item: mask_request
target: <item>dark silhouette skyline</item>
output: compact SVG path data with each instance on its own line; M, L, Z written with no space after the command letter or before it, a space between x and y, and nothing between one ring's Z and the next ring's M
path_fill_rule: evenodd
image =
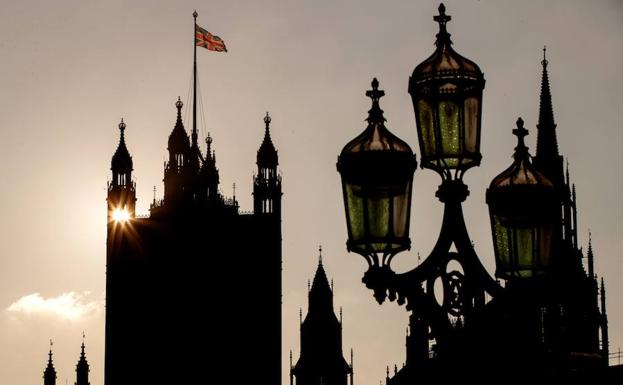
M351 349L351 361L349 365L344 358L342 346L342 311L341 307L339 320L334 312L333 299L333 285L329 283L325 269L322 262L322 250L320 246L318 265L311 286L308 290L308 311L303 321L301 312L300 329L300 351L298 360L293 367L292 362L292 351L290 358L290 385L353 385L353 349Z
M227 41L228 54L198 52L205 121L198 123L200 148L205 155L207 130L214 139L221 190L231 198L233 182L241 212L254 209L251 178L264 124L260 120L268 109L273 117L270 134L279 150L282 171L287 178L283 206L283 346L298 351L298 307L306 301L305 281L318 264L308 253L321 241L329 252L323 263L340 284L335 293L336 302L345 305L344 345L357 347L357 383L375 385L385 376L385 365L405 361L404 337L409 315L397 305L378 307L361 284L362 265L345 252L343 206L334 168L334 155L361 125L369 105L361 93L372 77L379 77L388 95L382 99L390 129L415 147L417 136L405 80L416 61L432 51L436 27L430 22L438 3L404 2L388 5L366 0L340 4L330 2L268 3L215 1L208 7L187 2L154 5L142 0L133 3L15 2L4 4L3 57L0 66L5 101L1 103L3 155L2 228L0 348L0 383L20 385L39 383L47 360L47 339L54 338L54 361L59 383L73 382L82 329L86 331L91 384L103 384L105 269L104 197L111 159L119 140L116 125L122 115L127 126L125 137L134 162L138 216L149 215L154 185L162 199L163 161L167 159L166 142L175 121L174 101L182 94L185 127L190 131L188 86L191 73L192 10L197 6L201 24ZM532 153L536 154L540 49L546 43L560 149L570 160L578 198L578 243L586 249L591 228L596 274L605 276L611 353L617 351L621 341L619 284L621 223L620 184L612 169L621 163L618 147L623 135L618 126L621 51L617 49L622 30L620 3L606 0L595 3L546 2L501 3L473 1L446 3L453 13L452 40L480 64L487 77L483 108L483 164L467 176L471 194L463 209L474 245L491 275L495 268L484 193L492 177L508 164L516 140L509 132L517 116L521 114L532 134L525 139ZM417 170L413 188L412 249L395 262L397 269L414 266L432 245L438 232L442 206L432 198L438 179L433 172ZM288 354L282 354L282 384L288 383Z

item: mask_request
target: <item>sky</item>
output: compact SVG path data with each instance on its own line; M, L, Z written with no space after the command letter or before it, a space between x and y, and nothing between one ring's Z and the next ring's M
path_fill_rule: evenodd
M242 210L252 210L251 192L256 152L262 140L266 110L272 115L271 134L279 153L283 184L283 325L283 382L287 384L288 350L299 351L298 310L307 306L307 280L314 277L320 243L327 274L334 279L336 312L343 307L343 351L354 349L357 385L373 385L383 378L386 365L403 364L407 311L393 302L379 306L360 280L367 266L362 258L345 250L346 230L339 177L334 164L343 145L363 130L370 103L364 94L375 76L387 94L381 101L389 129L419 153L413 108L406 88L412 69L434 51L436 1L186 1L3 1L0 19L0 219L0 384L40 384L52 338L59 384L75 381L75 367L84 330L93 385L103 384L106 205L106 183L110 176L110 160L118 141L117 124L122 116L127 124L126 141L134 161L138 214L147 214L155 185L160 198L167 137L174 126L177 96L187 103L192 71L192 11L198 10L198 24L225 40L229 53L197 51L202 100L200 136L212 135L224 195L231 195L233 182ZM619 1L452 1L445 2L452 20L448 25L456 51L478 63L487 79L483 99L482 166L468 171L464 179L472 192L463 206L468 229L478 254L492 275L495 265L484 191L493 177L509 166L516 141L511 131L520 115L530 132L526 143L534 152L543 45L547 45L551 85L560 151L570 163L571 178L577 187L580 243L585 246L591 229L597 274L606 279L611 351L623 345L623 300L615 294L623 292L623 251L622 153L623 137L622 122L623 3ZM434 171L418 169L415 174L411 226L412 251L399 254L392 264L398 272L416 267L418 253L424 258L433 247L441 224L442 205L433 195L440 181Z

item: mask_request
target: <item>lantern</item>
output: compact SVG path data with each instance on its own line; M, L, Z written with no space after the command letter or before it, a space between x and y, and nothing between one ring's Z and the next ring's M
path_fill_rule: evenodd
M451 16L445 14L445 7L442 3L439 7L440 14L433 19L439 23L440 30L437 35L435 52L427 59L416 67L409 81L409 90L414 107L421 154L421 165L443 174L455 169L463 172L471 167L479 165L481 160L480 143L482 97L485 81L482 72L474 62L461 56L452 49L450 35L446 29L446 23L451 20Z
M531 164L528 150L524 143L524 137L529 133L523 126L523 121L520 117L517 122L517 127L513 132L518 138L518 144L515 151L513 164L492 181L486 193L486 198L489 208L496 262L496 276L503 279L530 278L545 274L553 264L559 221L559 207L556 191L553 184Z
M337 168L341 175L348 234L347 248L365 257L370 265L378 265L377 253L389 258L402 250L410 248L409 223L413 174L417 164L411 148L403 141L391 133L384 125L385 119L379 105L379 99L384 95L384 91L378 89L378 81L375 77L372 83L372 89L365 94L372 99L372 107L367 118L368 126L363 132L344 147L338 158Z

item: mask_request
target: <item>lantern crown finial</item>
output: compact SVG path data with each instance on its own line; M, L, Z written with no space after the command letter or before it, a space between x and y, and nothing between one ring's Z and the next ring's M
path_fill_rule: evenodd
M378 89L379 85L379 80L375 77L371 82L372 90L366 91L366 95L372 99L372 106L369 111L369 115L367 119L368 123L378 122L382 122L386 121L383 115L383 111L380 107L379 99L385 95L384 91Z
M439 32L437 35L437 40L435 44L439 46L441 44L445 43L452 44L450 37L451 35L447 32L446 25L452 19L450 15L446 15L445 11L446 11L445 5L441 2L438 8L439 15L434 16L433 19L435 21L439 24Z
M518 143L515 149L515 157L520 156L528 156L528 148L525 144L524 140L525 136L529 135L529 131L524 127L524 123L523 118L519 117L516 122L517 128L513 129L513 133L518 139Z

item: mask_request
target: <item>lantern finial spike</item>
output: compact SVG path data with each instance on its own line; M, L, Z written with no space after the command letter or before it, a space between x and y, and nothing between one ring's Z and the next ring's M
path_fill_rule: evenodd
M518 143L515 149L515 155L522 155L527 154L528 149L525 144L524 139L530 132L524 127L524 123L523 118L519 117L516 122L517 128L513 129L513 133L518 139Z
M439 47L445 44L452 44L450 38L450 34L447 32L446 25L451 19L451 16L445 13L446 9L444 4L440 2L439 8L438 6L439 15L434 16L433 18L439 25L439 32L436 37L437 37L435 44Z
M367 119L369 124L376 123L381 123L385 121L383 114L383 110L380 108L379 99L385 95L384 91L378 89L379 85L379 80L375 77L371 82L372 90L368 90L365 95L372 99L372 106L369 111L369 115Z

